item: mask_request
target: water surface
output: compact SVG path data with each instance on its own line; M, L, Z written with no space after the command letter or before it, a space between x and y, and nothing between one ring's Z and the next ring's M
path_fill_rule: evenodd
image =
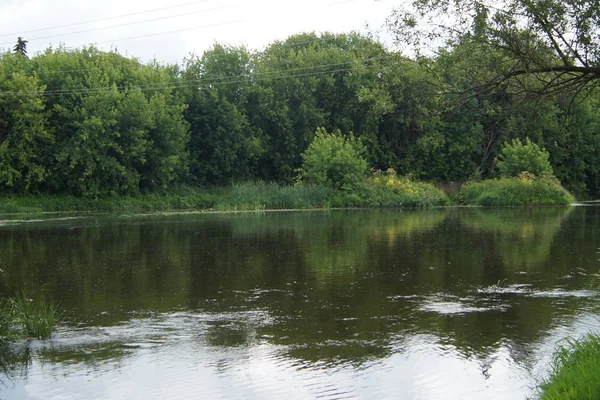
M24 288L33 298L43 296L57 300L66 317L52 339L14 345L0 351L4 373L0 379L0 399L207 399L230 398L265 399L389 399L522 399L535 394L536 381L545 376L552 351L559 340L598 330L598 285L592 276L600 270L600 207L530 209L443 209L423 211L336 211L229 214L182 214L139 216L69 215L34 217L0 215L0 295L10 295Z

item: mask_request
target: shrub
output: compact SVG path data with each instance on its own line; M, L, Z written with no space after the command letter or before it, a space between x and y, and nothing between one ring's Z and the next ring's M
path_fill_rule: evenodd
M524 143L517 139L513 139L511 143L505 143L504 147L501 151L498 157L497 167L501 177L514 177L524 171L529 172L537 176L552 175L553 171L549 159L549 154L545 149L541 148L536 144L531 142L529 138L526 138L526 142Z
M450 202L446 195L432 184L412 181L409 177L398 177L393 169L388 169L385 173L380 171L375 171L371 177L361 186L359 194L363 197L365 205L373 207L424 207L448 205Z
M326 186L338 190L350 191L365 179L368 167L367 163L361 155L362 148L352 135L344 137L339 130L329 134L325 128L318 128L315 137L303 155L303 164L299 177L304 182L309 184Z
M463 186L459 195L459 199L462 204L486 206L521 206L544 205L565 205L570 204L575 201L572 195L565 189L561 185L556 178L549 176L539 178L526 172L522 172L518 177L510 178L492 179L479 182L471 182Z

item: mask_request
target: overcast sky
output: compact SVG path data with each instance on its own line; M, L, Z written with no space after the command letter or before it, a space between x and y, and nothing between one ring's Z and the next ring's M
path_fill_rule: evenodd
M238 45L242 44L254 49L261 48L272 41L285 38L293 34L306 31L348 32L352 30L367 31L377 33L381 40L389 44L389 39L383 28L384 21L398 0L308 0L302 1L280 0L174 0L170 2L154 0L0 0L0 48L11 48L19 35L29 41L28 50L30 55L51 45L56 46L62 43L68 47L76 47L92 43L103 49L117 48L121 54L137 57L144 61L152 59L163 62L179 62L191 52L201 53L216 42Z

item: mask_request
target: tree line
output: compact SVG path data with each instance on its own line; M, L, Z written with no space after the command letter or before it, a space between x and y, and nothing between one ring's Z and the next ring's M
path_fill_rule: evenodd
M541 98L519 90L505 81L483 91L476 87L494 75L503 55L466 39L431 56L409 57L387 48L373 38L356 33L318 35L306 32L272 44L262 51L253 51L241 46L216 45L201 55L192 55L180 65L166 65L155 62L145 63L91 47L75 50L58 47L28 58L24 54L7 52L0 56L0 192L18 194L65 194L89 197L127 195L169 189L178 185L226 185L237 181L260 180L291 184L296 180L303 156L319 128L351 135L360 143L370 167L383 170L390 168L426 181L449 182L496 176L498 155L505 142L527 138L547 151L554 173L578 198L596 197L600 191L600 95L592 91L583 99L565 91Z

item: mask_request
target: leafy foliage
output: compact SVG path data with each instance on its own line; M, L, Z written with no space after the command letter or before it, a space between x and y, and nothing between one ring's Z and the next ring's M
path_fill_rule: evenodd
M525 0L504 0L493 2L474 0L413 0L403 7L397 9L390 19L390 26L399 41L415 45L419 48L433 43L446 44L451 47L473 39L481 46L502 55L506 62L496 64L496 76L486 83L496 86L507 79L517 79L519 86L525 84L528 78L518 79L525 76L533 77L541 84L534 91L558 93L568 88L576 93L596 86L600 71L600 44L597 39L600 28L599 1L561 0L535 1Z
M549 161L549 154L545 149L541 148L536 144L531 142L528 137L524 143L517 139L513 139L510 143L505 143L498 157L497 165L499 172L502 177L514 177L525 171L537 176L552 175L553 173L552 167Z
M24 96L0 97L0 189L17 192L25 192L36 189L45 180L49 173L48 167L45 165L43 152L45 147L53 144L53 136L48 130L44 101L41 95ZM10 79L0 76L0 91L7 91L22 94L44 90L37 78L18 74Z
M380 171L375 171L357 193L365 200L366 205L373 207L420 207L443 206L451 204L448 197L440 190L430 183L416 182L407 177L398 177L396 173L393 169L388 169L385 173Z
M548 205L567 205L573 203L575 199L569 192L565 190L555 178L551 177L544 177L540 178L525 172L517 177L485 180L480 182L472 182L465 185L461 190L459 196L461 204L485 206L525 206Z
M581 199L600 196L600 93L590 92L586 100L576 101L568 93L543 101L531 100L519 83L495 80L515 59L509 54L482 41L491 23L486 18L479 35L462 36L432 57L408 58L367 36L356 34L298 34L259 51L217 44L203 54L190 56L181 67L142 62L91 47L78 50L50 49L29 59L9 51L0 56L0 192L5 195L53 195L98 198L130 196L174 190L182 185L229 187L242 181L292 184L319 127L329 132L353 132L353 144L367 164L381 170L392 168L400 174L431 182L466 182L471 176L494 177L496 170L494 162L507 141L529 139L548 151L548 162L563 184ZM324 169L318 174L304 176L304 181L350 190L365 182L362 162L354 162L360 173L343 183L340 172ZM522 82L543 89L533 78L522 77ZM338 167L345 170L351 156ZM366 199L355 198L349 203L356 204Z
M367 163L361 156L361 146L352 135L345 138L339 130L329 134L325 128L318 128L313 140L303 155L303 165L300 174L301 180L309 184L320 185L339 190L351 190L366 177Z

